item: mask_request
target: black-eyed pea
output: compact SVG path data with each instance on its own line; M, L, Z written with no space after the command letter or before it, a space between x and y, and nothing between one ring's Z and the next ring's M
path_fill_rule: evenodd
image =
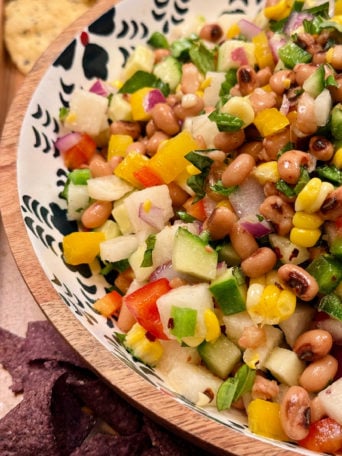
M288 183L293 185L297 183L300 176L302 166L308 166L311 159L308 153L293 149L284 153L279 157L278 162L278 171L281 179Z
M204 223L204 229L208 230L210 234L210 237L214 240L222 239L230 233L233 225L237 221L237 217L235 213L227 207L223 206L218 206L220 207L216 207L208 218Z
M171 136L177 134L180 130L180 125L177 118L174 113L173 109L169 105L165 103L158 103L151 109L151 116L155 125L158 130L160 130L166 134Z
M253 90L257 87L257 82L256 73L254 69L254 68L249 65L242 65L237 71L236 75L239 88L241 95L244 96L251 94Z
M126 154L133 152L138 153L142 155L145 154L146 150L146 144L141 141L136 141L132 143L126 148Z
M256 250L248 257L241 262L241 268L244 273L247 277L254 278L264 275L271 271L274 267L276 263L277 259L276 253L272 249L268 247L261 247Z
M260 87L266 86L269 82L270 78L272 74L270 67L265 67L256 72L256 76L257 86Z
M279 154L279 150L283 149L284 146L290 142L291 138L290 128L285 128L280 131L264 138L262 142L262 146L264 147L266 154L266 160L277 160L278 154Z
M199 89L203 79L197 67L192 63L186 63L182 65L181 89L184 94L190 93L194 93Z
M289 287L296 295L298 297L304 301L310 301L318 294L319 288L316 279L303 268L297 265L291 264L283 264L278 270L278 274L279 278L283 281L285 285Z
M229 164L222 174L222 184L227 187L239 185L250 175L255 166L255 159L251 155L247 154L240 154Z
M215 135L214 140L214 146L218 149L223 151L226 153L233 151L240 147L244 143L245 139L245 133L243 129L233 132L220 132Z
M311 154L319 160L322 161L328 161L333 157L334 151L334 147L331 141L326 138L327 137L321 136L314 136L310 138L309 145L309 150Z
M300 64L296 64L293 70L295 76L295 80L298 85L301 86L304 84L305 80L315 72L317 68L317 66L312 64L298 63Z
M272 89L277 95L281 95L292 85L295 80L295 75L293 71L291 70L280 70L273 73L269 80L269 84Z
M208 23L210 24L205 24L201 29L199 33L200 38L214 43L220 41L223 36L223 31L220 25L215 23Z
M147 152L149 156L153 156L157 151L161 143L169 138L169 136L165 133L161 131L156 131L148 140L146 143L146 152Z
M316 393L324 389L334 378L337 372L338 368L338 362L332 355L327 355L322 358L309 364L305 369L301 375L299 379L299 384L309 392Z
M233 224L230 233L230 240L234 249L238 255L241 259L245 259L251 256L253 252L255 252L259 247L254 237L238 222Z
M276 195L267 196L259 208L260 214L264 216L266 220L271 221L276 231L280 236L284 236L289 233L293 225L292 220L295 213L294 209L290 204L286 202L280 197Z
M342 215L342 187L338 187L330 193L328 195L324 201L320 209L319 215L325 220L334 221Z
M285 433L291 439L298 441L304 439L308 434L311 420L310 415L311 411L310 407L311 403L310 397L307 391L301 386L291 386L287 391L284 396L280 406L280 420Z
M96 228L104 224L107 220L111 214L113 207L112 202L108 201L95 201L89 206L85 210L82 215L81 221L85 228L91 229Z
M132 136L133 140L137 140L141 134L141 126L139 122L129 121L114 121L110 126L110 130L112 134L119 134Z
M112 174L112 170L110 164L99 154L97 154L90 160L89 165L89 169L91 173L92 177L98 177L110 175Z
M305 332L300 335L296 340L293 347L293 350L302 361L309 362L315 361L327 355L330 351L332 347L333 341L331 334L327 331L322 329L313 329Z
M188 199L189 198L189 194L184 190L176 183L172 182L168 184L168 186L169 192L172 203L173 206L177 208L181 207Z
M325 416L326 416L326 412L324 407L321 401L319 396L315 396L311 401L310 410L311 408L311 422L313 423L319 420Z

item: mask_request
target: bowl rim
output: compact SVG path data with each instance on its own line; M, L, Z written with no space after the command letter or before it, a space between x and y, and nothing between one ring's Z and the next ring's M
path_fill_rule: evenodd
M177 399L152 385L109 352L77 319L59 296L41 266L31 244L23 221L17 189L17 152L21 127L31 97L40 81L52 63L75 35L95 19L123 0L98 0L98 2L65 30L48 48L39 59L24 80L10 107L3 127L0 145L0 205L1 217L13 257L24 280L36 302L47 318L64 338L80 355L93 370L131 404L141 411L167 428L191 442L217 455L251 455L260 454L272 456L276 450L279 456L292 456L299 453L294 450L284 449L278 446L279 442L269 443L254 437L249 437L199 413L185 406Z

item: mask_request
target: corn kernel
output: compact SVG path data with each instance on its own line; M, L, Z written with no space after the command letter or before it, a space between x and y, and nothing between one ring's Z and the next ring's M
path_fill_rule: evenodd
M204 79L200 86L201 91L204 91L206 88L211 86L212 78L210 77L206 77L208 78Z
M316 212L311 208L314 206L319 194L321 188L322 182L319 178L312 178L304 187L301 191L297 196L295 203L295 208L296 212L304 211L309 212Z
M155 366L160 359L163 353L163 348L159 340L150 341L146 336L146 330L142 326L137 323L135 323L132 327L127 333L125 337L124 344L127 349L138 359L150 366Z
M333 157L332 162L338 169L342 169L342 147L341 147L337 149Z
M291 9L292 1L284 0L280 0L279 2L274 5L264 8L263 12L266 18L269 19L278 21L283 19L287 17L289 14Z
M253 173L261 185L265 185L267 182L271 182L276 183L279 179L280 178L279 174L277 161L271 161L260 164L256 167Z
M237 24L233 24L228 30L226 34L226 36L229 40L230 39L239 35L240 33L240 29L238 25Z
M250 125L254 120L255 114L251 104L247 97L245 98L237 96L233 96L227 101L221 109L222 112L233 115L241 119L244 123L244 127Z
M290 240L295 244L301 247L313 247L317 242L322 232L318 229L307 229L294 227L291 229L290 236Z
M322 225L323 221L319 215L315 214L311 214L304 212L296 212L292 220L293 224L295 227L309 230L313 230L318 228Z
M213 342L220 336L221 332L219 321L215 313L210 309L206 309L204 313L204 321L206 329L206 333L205 340L208 342Z

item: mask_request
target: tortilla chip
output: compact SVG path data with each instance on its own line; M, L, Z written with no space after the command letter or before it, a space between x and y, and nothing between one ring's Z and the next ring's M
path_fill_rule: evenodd
M23 390L23 379L27 373L26 354L24 347L25 343L25 339L10 332L0 327L0 362L6 370L10 373L12 380L11 390L15 393L21 393Z
M61 32L78 17L94 4L96 0L60 0L56 1L44 0L12 0L5 3L5 7L4 38L7 49L14 63L22 73L27 74L31 69L38 58Z

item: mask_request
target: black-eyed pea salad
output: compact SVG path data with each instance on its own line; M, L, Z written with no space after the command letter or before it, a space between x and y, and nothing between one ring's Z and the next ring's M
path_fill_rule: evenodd
M245 413L250 432L273 439L294 442L310 450L335 454L342 449L342 27L342 1L317 5L309 2L268 0L256 18L221 16L212 24L199 17L191 29L179 27L170 38L156 31L144 45L138 45L128 59L118 81L97 81L88 89L75 89L67 109L61 109L60 118L66 133L55 142L69 174L62 196L66 201L67 218L78 223L79 230L63 237L63 252L66 264L99 264L108 282L108 292L92 304L99 315L116 321L116 336L135 359L159 371L171 388L200 407L214 407L222 414L234 407Z

